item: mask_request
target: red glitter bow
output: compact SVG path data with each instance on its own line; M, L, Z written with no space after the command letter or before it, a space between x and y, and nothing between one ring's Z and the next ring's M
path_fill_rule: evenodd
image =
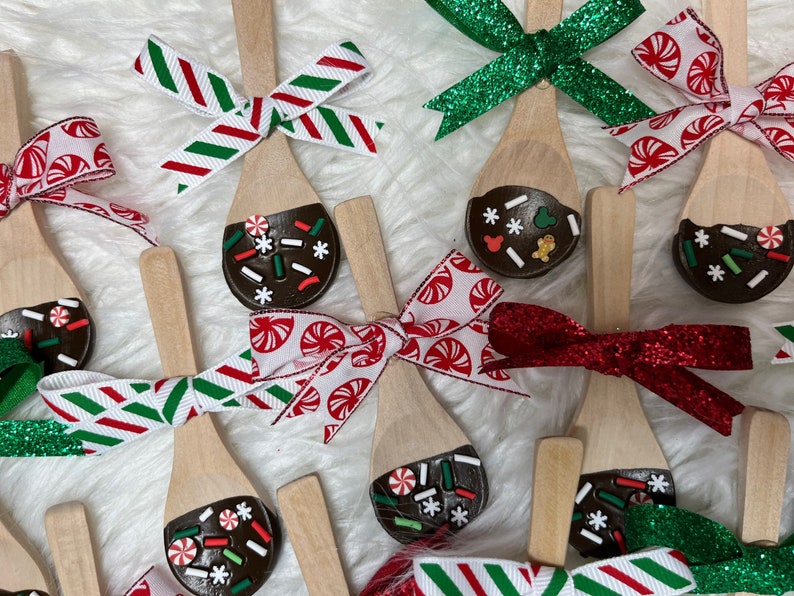
M509 357L485 364L482 371L492 371L518 367L579 366L607 375L628 377L725 436L731 435L732 417L743 411L744 405L689 371L685 367L715 370L746 370L752 368L750 334L746 327L726 325L669 325L657 330L626 332L598 335L591 332L564 314L540 306L517 303L500 303L494 307L490 317L489 340L496 351Z

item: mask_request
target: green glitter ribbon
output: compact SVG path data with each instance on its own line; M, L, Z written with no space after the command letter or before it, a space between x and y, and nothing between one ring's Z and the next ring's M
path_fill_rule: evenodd
M629 552L653 546L663 546L682 551L686 556L698 587L692 593L713 594L744 592L766 595L779 595L794 590L794 534L776 547L765 547L741 544L727 528L714 521L687 510L665 505L639 505L627 508L625 519L626 545Z
M443 112L444 117L436 136L438 140L515 95L545 79L608 124L616 125L656 115L653 111L622 86L598 69L580 58L583 53L605 41L634 21L645 10L639 0L592 0L550 30L524 33L522 26L501 0L425 0L428 4L460 31L478 43L502 55L426 103L423 107Z
M0 341L0 417L20 404L23 400L36 391L36 384L43 374L43 367L41 363L36 363L22 341L17 338L3 337Z

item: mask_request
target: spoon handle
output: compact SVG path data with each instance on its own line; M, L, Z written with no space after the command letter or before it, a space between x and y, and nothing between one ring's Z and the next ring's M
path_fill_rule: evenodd
M703 10L704 20L717 36L722 44L725 76L730 85L747 85L748 77L747 54L747 0L703 0Z
M60 585L60 593L64 596L101 596L97 576L96 562L85 507L81 502L71 501L53 506L45 513L45 526Z

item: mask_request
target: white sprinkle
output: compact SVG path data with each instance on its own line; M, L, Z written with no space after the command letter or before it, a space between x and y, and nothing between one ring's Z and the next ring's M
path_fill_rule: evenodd
M214 512L215 511L211 508L213 507L208 507L199 517L200 522L205 522Z
M75 359L63 354L64 353L59 353L56 359L72 367L76 367L78 365L78 361Z
M760 282L764 280L767 275L769 274L767 270L762 270L746 284L751 289L756 287Z
M506 250L507 254L520 269L524 267L525 263L512 247L508 247Z
M420 466L420 473L419 484L422 486L426 485L427 479L428 466L427 463L421 463Z
M26 309L23 309L22 316L40 321L43 321L45 317L44 314L34 311Z
M567 217L572 234L575 237L580 235L580 230L578 225L574 214L569 214Z
M196 577L200 578L205 579L209 577L209 572L203 569L198 568L194 567L187 567L185 570L185 575Z
M299 239L287 238L282 238L279 243L283 246L289 246L303 248L304 244L303 240Z
M312 275L312 270L298 263L294 262L291 264L291 268L303 274L308 276Z
M575 501L576 504L580 504L584 498L589 492L592 488L592 484L588 482L579 490L580 491L576 494Z
M504 208L509 210L528 201L527 195L522 195L518 197L509 201L504 204Z
M78 308L80 305L79 301L62 298L58 300L58 304L62 306L74 308Z
M741 241L747 241L748 235L739 231L734 229L727 226L722 226L720 232L725 235L732 237Z
M430 497L434 496L437 492L436 488L432 488L414 495L414 501L418 502Z
M246 266L243 266L240 271L244 275L257 283L259 283L263 280L263 276L260 275Z
M599 545L602 544L603 540L602 538L584 528L580 529L580 534L584 537Z
M252 540L247 540L246 546L260 556L265 557L267 553L267 549L263 547L263 546Z
M31 591L29 594L29 596L40 596L40 594L39 593L35 591Z
M460 454L454 454L453 459L457 462L464 463L475 466L481 466L481 461L477 458Z

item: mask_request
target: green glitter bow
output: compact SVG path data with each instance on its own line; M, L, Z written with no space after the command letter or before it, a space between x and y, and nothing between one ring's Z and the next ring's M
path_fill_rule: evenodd
M777 547L764 547L741 544L728 529L714 521L687 510L665 505L640 505L627 508L625 518L626 544L629 552L652 546L663 546L682 551L686 557L698 586L692 593L711 594L746 592L765 595L780 595L794 589L794 534L788 538Z
M10 337L1 337L0 342L0 416L4 415L18 405L27 397L35 392L37 383L43 374L42 364L35 362L21 340Z
M580 58L583 53L605 41L636 19L645 10L639 0L592 0L550 30L525 33L522 26L501 0L425 0L428 4L460 31L478 43L502 55L426 103L423 107L443 112L444 117L436 136L438 140L515 95L545 79L608 124L616 125L655 115L654 111L647 107L631 93L604 73Z

